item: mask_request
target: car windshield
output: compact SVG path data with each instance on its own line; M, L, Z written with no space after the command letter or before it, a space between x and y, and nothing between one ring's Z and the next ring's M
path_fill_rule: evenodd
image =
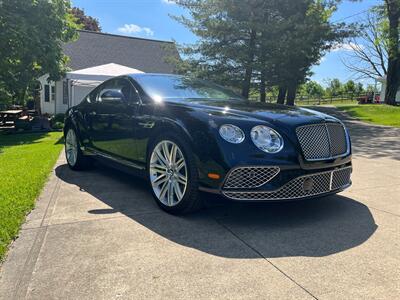
M145 76L139 76L135 78L139 83L147 94L157 101L157 100L168 99L172 99L182 101L200 100L209 101L231 100L234 101L244 101L245 99L232 91L215 84L202 80L182 76L170 75L147 75Z

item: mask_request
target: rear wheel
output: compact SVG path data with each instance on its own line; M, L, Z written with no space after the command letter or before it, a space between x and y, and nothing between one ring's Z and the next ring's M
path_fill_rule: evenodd
M177 214L195 211L201 207L201 201L198 194L198 173L194 158L190 150L190 146L182 139L172 136L156 139L151 145L148 160L148 176L152 189L153 196L160 207L168 212Z
M89 167L91 163L91 161L89 157L84 156L79 146L78 138L76 132L73 128L69 128L65 137L65 153L67 162L70 168L74 170L81 170L85 169Z

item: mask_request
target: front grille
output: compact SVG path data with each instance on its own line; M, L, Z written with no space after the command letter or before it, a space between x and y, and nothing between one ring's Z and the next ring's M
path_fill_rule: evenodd
M343 125L339 123L324 123L320 124L315 124L298 127L296 131L297 136L303 152L303 154L306 160L321 160L330 159L346 155L349 148L348 141L345 129Z
M259 187L267 183L279 173L280 169L279 167L270 166L270 167L263 166L257 167L259 166L253 166L249 167L239 167L232 170L228 175L226 180L224 184L224 188L254 188Z
M223 191L223 194L229 198L237 200L277 200L296 199L305 197L314 196L341 189L350 185L350 176L352 171L352 167L346 167L344 168L338 169L331 171L322 172L298 177L290 181L277 190L271 191Z

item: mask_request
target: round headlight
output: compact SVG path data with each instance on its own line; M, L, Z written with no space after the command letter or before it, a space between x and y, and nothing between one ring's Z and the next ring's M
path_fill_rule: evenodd
M279 133L272 129L266 126L260 125L254 127L251 131L251 138L254 144L261 150L268 153L276 153L280 151L283 147L283 140Z
M220 136L225 140L231 143L237 144L241 143L245 139L245 135L243 131L238 127L234 125L230 124L225 124L220 127L219 132Z

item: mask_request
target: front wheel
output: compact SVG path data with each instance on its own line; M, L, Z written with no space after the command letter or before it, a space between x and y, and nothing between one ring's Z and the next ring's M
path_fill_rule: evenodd
M190 150L190 146L184 140L174 136L170 136L156 139L150 147L148 159L148 176L152 189L153 196L160 207L168 212L178 214L191 212L201 208L201 201L198 194L198 172L194 157Z
M65 153L67 162L69 166L72 170L81 170L85 169L89 167L91 163L90 158L85 156L84 155L79 147L78 138L76 132L73 128L68 128L66 132L65 141Z

